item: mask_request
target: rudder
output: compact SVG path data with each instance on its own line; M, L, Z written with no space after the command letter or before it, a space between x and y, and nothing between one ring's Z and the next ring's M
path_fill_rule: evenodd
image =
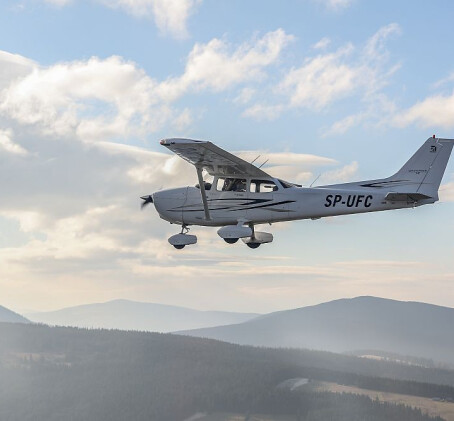
M446 139L431 137L425 142L397 173L386 180L392 182L395 187L399 186L399 192L405 186L404 191L420 193L438 199L438 190L450 156L454 143L454 139Z

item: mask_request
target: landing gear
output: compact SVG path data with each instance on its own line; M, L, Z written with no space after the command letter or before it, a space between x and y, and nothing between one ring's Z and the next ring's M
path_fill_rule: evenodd
M255 231L253 224L250 224L250 228L252 229L252 234L250 237L244 238L242 240L249 248L254 249L258 248L261 244L269 243L273 241L273 235L269 233Z
M224 238L224 241L229 244L234 244L240 239L238 238Z
M172 236L167 241L177 249L181 250L182 249L187 245L196 244L197 242L197 236L188 234L189 230L188 226L184 224L183 223L182 228L180 233Z

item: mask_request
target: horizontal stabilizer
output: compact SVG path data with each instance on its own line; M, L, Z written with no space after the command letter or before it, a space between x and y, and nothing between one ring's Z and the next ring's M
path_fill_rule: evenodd
M385 196L385 200L395 202L410 202L408 203L417 202L423 200L432 199L432 197L424 194L418 193L400 193L390 192Z

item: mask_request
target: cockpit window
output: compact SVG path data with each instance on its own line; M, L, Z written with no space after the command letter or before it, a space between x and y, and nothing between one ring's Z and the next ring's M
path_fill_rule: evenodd
M214 177L208 174L205 174L203 178L204 178L204 182L205 190L210 190L213 184L214 178ZM195 186L195 187L200 189L200 186L198 182Z
M259 193L264 193L271 192L279 190L278 189L277 185L272 181L266 180L251 180L250 187L250 192Z
M205 181L204 184L205 190L207 191L211 189L212 185L212 183L208 182ZM200 185L198 183L194 186L199 189L200 189Z
M247 184L246 179L232 178L218 178L217 185L217 190L220 191L246 192L246 188Z
M278 180L284 188L289 188L293 187L298 186L300 185L296 185L285 181L280 179L278 179Z

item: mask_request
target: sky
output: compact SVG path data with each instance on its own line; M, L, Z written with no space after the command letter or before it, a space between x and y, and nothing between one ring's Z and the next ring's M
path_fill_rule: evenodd
M183 137L208 140L247 159L260 154L266 172L308 186L319 176L315 185L386 177L394 173L429 136L454 137L454 109L453 2L445 1L288 0L281 2L245 0L4 0L0 4L0 304L18 312L48 310L120 298L184 306L197 309L266 312L310 305L339 298L371 295L394 299L420 301L454 307L454 159L449 163L441 187L440 202L422 208L276 224L266 229L274 234L274 242L252 251L240 242L229 246L217 236L216 229L193 227L190 233L198 235L198 244L177 252L166 240L179 229L160 219L152 206L140 211L140 196L165 188L197 184L194 168L159 145L160 138Z

